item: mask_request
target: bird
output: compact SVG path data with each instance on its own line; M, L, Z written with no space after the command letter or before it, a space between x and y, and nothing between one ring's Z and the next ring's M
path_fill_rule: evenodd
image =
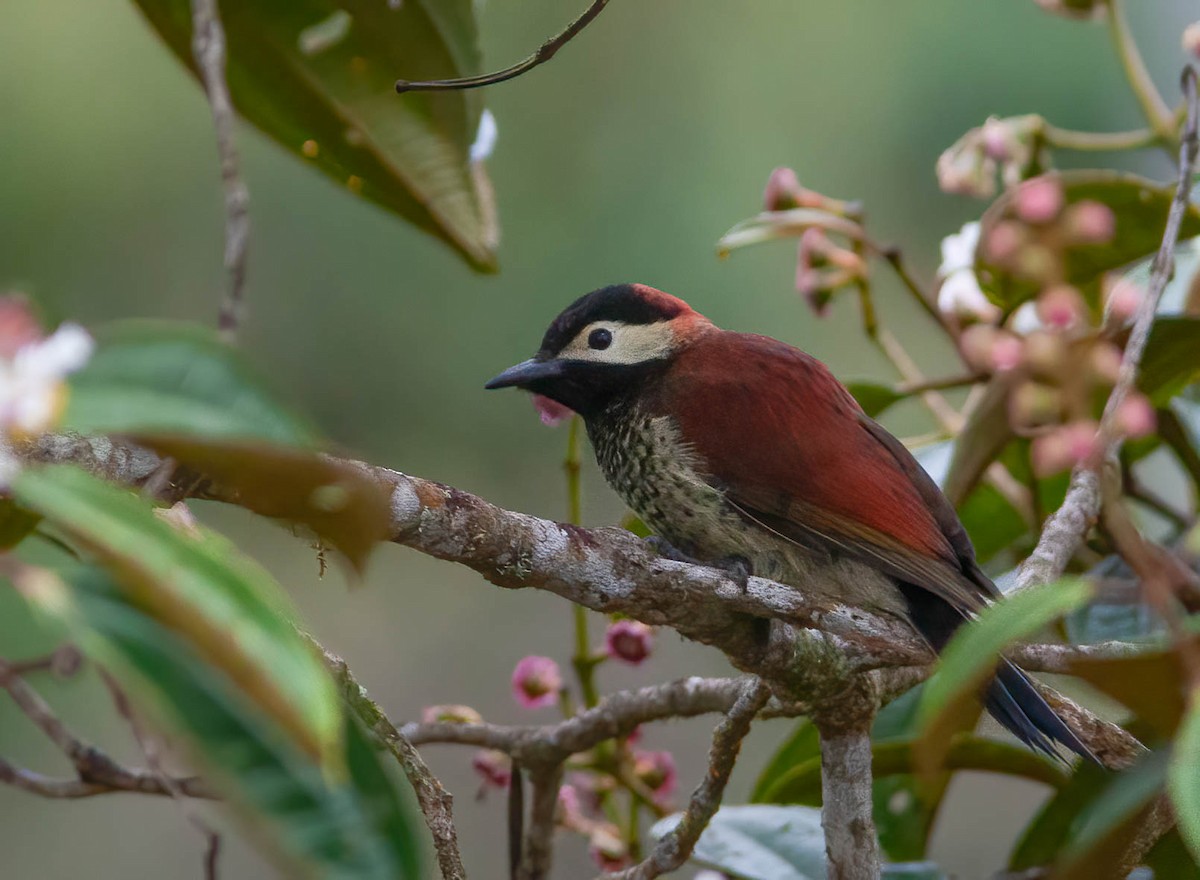
M656 535L664 555L727 568L793 586L819 599L852 605L906 621L936 653L940 652L959 628L1002 595L978 564L970 538L950 502L905 446L865 412L824 363L797 348L771 337L721 329L678 297L639 283L600 288L577 299L552 321L533 357L507 369L485 384L487 389L516 387L553 400L581 415L605 480ZM984 706L996 720L1032 749L1062 759L1058 744L1094 762L1089 749L1038 692L1025 672L1003 657L983 696Z

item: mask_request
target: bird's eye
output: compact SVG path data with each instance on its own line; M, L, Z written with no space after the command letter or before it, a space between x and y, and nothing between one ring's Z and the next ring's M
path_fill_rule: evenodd
M588 339L588 344L589 348L597 350L603 350L608 348L612 342L612 334L610 330L603 328L597 328L590 333Z

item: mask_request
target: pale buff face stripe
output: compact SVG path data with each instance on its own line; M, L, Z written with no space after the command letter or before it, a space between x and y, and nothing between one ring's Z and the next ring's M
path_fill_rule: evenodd
M675 336L667 321L650 324L628 324L618 321L596 321L585 326L575 338L559 352L558 357L564 359L623 365L630 365L663 358L670 354L676 343ZM606 349L592 349L588 343L589 336L597 329L606 329L611 333L612 341Z

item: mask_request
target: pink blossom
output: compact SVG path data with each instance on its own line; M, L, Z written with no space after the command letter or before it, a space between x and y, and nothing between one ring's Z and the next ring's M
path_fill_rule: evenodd
M1083 200L1068 208L1065 217L1065 223L1068 234L1074 241L1086 244L1103 244L1112 240L1116 230L1116 218L1114 212L1105 204L1092 200Z
M1200 58L1200 20L1187 26L1183 32L1182 37L1182 45L1185 51L1196 58Z
M1107 304L1109 312L1114 320L1123 323L1133 318L1144 297L1144 290L1137 283L1125 278L1120 278L1111 288L1108 294Z
M1015 211L1020 219L1028 223L1041 225L1053 221L1062 209L1064 196L1060 182L1055 177L1043 176L1026 181L1017 188L1014 198Z
M1153 432L1156 425L1156 417L1153 407L1147 398L1141 394L1131 393L1119 405L1114 415L1115 424L1118 430L1125 436L1131 438L1143 437Z
M649 657L653 644L652 629L646 624L632 620L619 620L610 625L605 636L605 645L608 656L632 665L639 665Z
M577 790L572 784L560 785L557 804L557 820L559 824L569 828L581 827L584 821L584 817L579 794Z
M677 781L676 767L672 754L666 751L636 751L633 756L635 776L659 797L666 798L674 791Z
M615 871L620 870L629 864L629 856L627 848L616 826L610 823L600 823L593 830L589 839L589 854L598 867L605 871Z
M532 400L535 407L543 424L549 427L556 427L569 419L574 415L574 411L560 403L540 394L532 394Z
M0 296L0 358L11 360L21 348L38 341L43 337L40 325L27 298L18 292Z
M1086 305L1079 291L1071 285L1059 284L1047 288L1038 298L1036 307L1038 316L1048 327L1063 330L1083 322L1086 315Z
M1019 338L1005 333L997 335L992 345L991 352L991 362L994 369L1003 372L1014 369L1021 363L1024 351L1024 344Z
M1111 343L1103 342L1098 342L1092 349L1090 361L1091 370L1096 377L1114 385L1118 378L1123 356L1121 350Z
M1025 241L1026 233L1022 226L1014 221L1002 221L989 231L986 241L987 257L994 262L1003 263L1013 259Z
M1034 471L1040 476L1048 476L1093 458L1098 449L1098 426L1094 421L1084 420L1063 425L1048 433L1035 439L1031 448L1031 455Z
M517 702L528 708L537 708L554 705L558 698L562 685L562 678L557 664L552 658L531 655L523 658L515 665L511 680L513 692Z
M484 782L484 787L507 788L511 781L511 760L505 753L495 750L480 750L472 757L472 767L482 778Z
M802 188L794 170L788 167L781 166L774 169L769 176L763 195L763 203L765 211L776 211L794 208L799 205L799 194Z

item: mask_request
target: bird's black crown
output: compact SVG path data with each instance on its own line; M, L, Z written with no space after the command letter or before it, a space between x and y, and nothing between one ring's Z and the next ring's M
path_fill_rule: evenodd
M612 321L627 324L650 324L671 320L689 309L682 301L651 288L636 284L619 284L605 287L586 294L571 304L555 319L546 332L539 351L539 355L554 355L575 338L583 327L598 321Z

